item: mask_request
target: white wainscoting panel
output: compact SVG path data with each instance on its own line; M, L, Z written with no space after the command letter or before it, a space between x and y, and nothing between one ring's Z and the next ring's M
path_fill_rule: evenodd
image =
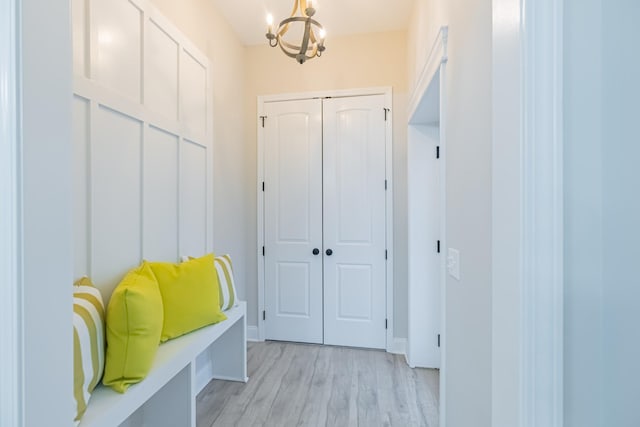
M88 145L89 137L90 109L90 102L86 99L74 95L72 109L74 123L73 130L73 163L74 167L73 186L74 203L73 207L74 245L74 277L78 278L89 274L89 257L90 253L89 238L89 193L90 181L88 160L89 156L89 149Z
M206 238L207 234L206 202L207 186L207 159L209 155L207 148L194 142L186 140L181 145L180 162L180 255L187 255L201 254L205 252L207 244Z
M207 128L207 101L206 97L207 89L207 68L198 60L194 56L190 51L183 50L181 57L180 81L181 93L182 118L190 133L198 135L206 133Z
M97 0L91 2L91 32L93 44L92 76L105 86L139 103L141 94L142 46L142 11L131 2L122 0L111 1Z
M86 76L88 62L87 53L87 22L86 18L87 14L87 0L72 0L72 28L73 48L74 56L73 54L74 75Z
M97 118L91 122L95 126L91 143L91 185L92 245L91 270L92 278L103 286L103 290L109 294L128 270L139 262L141 257L141 224L142 196L141 179L142 123L137 119L99 105L96 112Z
M212 251L213 178L211 91L208 59L146 0L73 0L74 94L74 208L75 276L91 276L107 303L114 288L126 272L144 260L177 261L180 255L200 255Z
M178 83L179 45L158 23L151 19L148 23L146 37L145 88L145 104L153 111L169 119L178 120Z
M179 137L149 125L144 143L143 213L143 258L150 260L173 260L179 257L178 246L178 168L177 162Z

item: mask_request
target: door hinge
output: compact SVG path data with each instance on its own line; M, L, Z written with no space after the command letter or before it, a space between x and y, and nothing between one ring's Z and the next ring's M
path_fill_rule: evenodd
M390 111L390 109L388 108L383 108L384 112L384 120L387 121L388 119L388 114Z
M262 190L264 193L265 189L265 183L263 180L262 185Z
M436 159L439 159L440 157L440 148L438 145L436 148Z
M388 250L385 250L385 260L389 259L388 258Z
M263 320L266 320L266 311L263 311L262 315L263 313Z
M265 255L265 246L262 246L262 254L264 258Z
M260 116L259 118L261 119L262 123L262 128L266 127L265 126L265 121L267 118L267 116Z
M388 188L388 182L385 178L384 185L385 190L389 189Z
M437 253L440 253L441 251L441 243L439 239L437 242Z
M388 319L385 319L385 329L388 329Z
M439 333L437 336L437 346L440 347L441 345L441 341L440 337L441 337Z

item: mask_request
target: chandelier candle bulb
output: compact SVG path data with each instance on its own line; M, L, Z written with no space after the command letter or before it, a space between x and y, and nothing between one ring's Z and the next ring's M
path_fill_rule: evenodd
M270 14L268 14L266 18L266 20L268 27L268 33L270 33L270 35L273 31L273 16Z

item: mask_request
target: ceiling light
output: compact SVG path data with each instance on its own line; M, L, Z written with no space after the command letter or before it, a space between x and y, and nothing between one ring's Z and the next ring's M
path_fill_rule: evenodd
M325 49L324 43L326 35L325 31L321 24L312 18L316 11L313 7L313 0L294 0L294 7L290 17L281 21L275 33L273 31L273 16L269 14L267 18L268 31L266 35L271 47L280 46L281 50L288 56L295 59L298 63L302 64L308 59L321 56ZM304 24L304 30L301 43L295 44L284 39L292 24Z

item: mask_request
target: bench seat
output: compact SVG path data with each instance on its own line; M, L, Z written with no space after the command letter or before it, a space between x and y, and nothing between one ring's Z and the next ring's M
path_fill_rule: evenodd
M130 387L126 393L120 394L100 384L94 391L82 420L79 427L151 426L158 427L195 427L195 400L198 393L212 379L220 379L244 382L248 381L246 365L246 302L240 301L238 306L226 311L227 320L195 331L160 345L151 370L147 377L141 382Z

